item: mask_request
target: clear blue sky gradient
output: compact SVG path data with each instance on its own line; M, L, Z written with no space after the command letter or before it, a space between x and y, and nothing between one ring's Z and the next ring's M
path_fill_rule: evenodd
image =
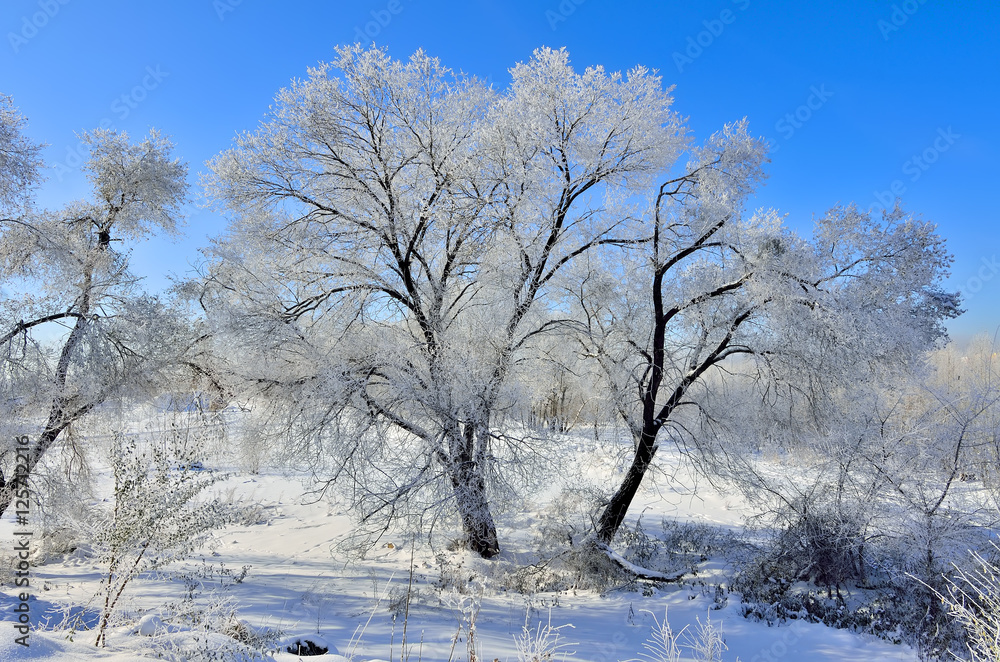
M814 216L841 202L876 208L899 192L906 208L937 224L955 257L949 288L964 290L967 313L949 325L956 341L1000 326L1000 227L997 213L1000 86L1000 4L994 0L818 1L713 0L708 2L604 2L600 0L491 1L365 0L354 2L265 2L261 0L180 0L169 2L54 0L3 0L0 10L0 92L10 95L29 120L29 137L49 145L44 155L51 168L39 202L52 208L88 193L79 165L77 132L109 123L139 138L152 126L173 137L178 157L189 162L194 187L207 159L229 146L236 131L252 130L264 116L276 92L317 62L332 59L334 45L371 40L403 59L420 47L449 65L506 86L509 68L541 46L566 47L577 68L600 64L609 70L624 70L640 64L657 69L675 89L675 109L687 117L696 138L703 139L726 122L748 116L752 130L768 139L774 148L767 181L754 204L785 211L790 226L808 233ZM220 216L192 204L184 238L178 241L153 240L135 249L133 265L153 291L165 287L167 273L184 275L199 257L197 249L226 227Z

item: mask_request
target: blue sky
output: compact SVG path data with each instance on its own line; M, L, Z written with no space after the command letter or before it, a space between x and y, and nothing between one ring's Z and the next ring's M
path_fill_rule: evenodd
M1000 326L1000 219L997 211L1000 80L1000 4L993 0L817 1L714 0L703 2L604 2L597 0L490 1L379 0L267 3L262 0L179 0L169 3L66 0L5 0L0 8L0 93L10 94L29 121L28 135L49 145L44 155L51 168L39 201L51 208L87 194L75 133L107 122L138 137L154 126L173 137L177 155L190 163L194 188L205 161L228 146L235 132L255 128L277 91L317 62L332 59L334 45L372 40L402 59L420 47L449 65L506 86L509 68L540 46L567 47L577 68L599 64L612 71L641 64L658 70L675 87L675 109L687 118L696 138L704 138L726 122L748 116L752 130L770 140L774 148L768 179L754 203L784 211L791 226L807 233L814 217L841 202L872 208L900 193L906 208L937 224L955 257L949 288L964 290L967 313L949 325L956 340ZM224 229L223 219L193 204L183 240L154 240L135 249L133 265L153 290L164 287L167 273L184 274L208 238Z

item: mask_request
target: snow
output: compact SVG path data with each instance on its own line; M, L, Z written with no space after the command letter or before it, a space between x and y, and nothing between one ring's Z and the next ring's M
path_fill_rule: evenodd
M467 613L481 596L475 635L483 660L517 660L515 638L527 627L573 625L560 631L570 660L629 660L639 656L656 620L667 615L675 633L709 619L720 626L729 649L724 659L757 662L768 660L852 661L861 659L917 660L913 650L869 637L803 622L773 627L741 618L738 595L730 594L725 607L715 610L714 587L698 583L726 564L714 558L704 565L705 572L679 583L655 585L650 595L622 590L537 593L531 596L497 589L498 567L510 567L526 555L531 529L545 505L562 487L554 484L531 508L501 521L505 548L499 559L487 562L465 553L415 546L413 580L409 585L411 547L400 531L389 531L381 545L361 560L348 557L337 545L354 531L351 517L323 502L306 503L301 483L278 472L238 475L219 485L221 491L260 505L266 521L221 530L215 550L207 549L185 565L189 575L200 566L206 578L195 603L208 607L229 604L249 632L281 631L281 649L269 657L276 661L323 659L361 662L400 659L404 617L398 607L411 592L405 644L412 660L466 659ZM94 631L32 630L29 649L15 644L8 624L0 640L0 662L23 659L61 661L154 659L157 651L221 645L231 640L216 632L210 638L190 628L170 627L164 605L182 600L186 584L168 575L140 578L128 589L123 608L134 615L129 623L116 622L108 635L108 649L96 649ZM81 613L93 614L100 575L99 566L86 548L31 568L33 623L70 605L88 605ZM639 494L634 511L651 521L662 516L732 526L741 520L741 502L699 484L678 468L673 488L649 488ZM325 657L297 656L283 649L298 639L330 648ZM573 478L576 483L608 475L606 461L591 454L589 476ZM442 586L442 559L453 577L474 578L466 587ZM8 621L16 594L7 586L0 595ZM0 539L13 539L13 521L0 522ZM232 580L246 564L252 566L240 583ZM669 464L674 458L665 450L659 462Z
M29 646L25 647L15 642L15 637L5 632L4 636L0 638L0 662L23 659L42 660L84 659L71 657L63 643L48 633L42 635L30 634ZM5 629L10 628L5 622Z
M153 636L159 632L164 632L167 628L161 617L155 614L148 614L140 620L135 633L142 636Z

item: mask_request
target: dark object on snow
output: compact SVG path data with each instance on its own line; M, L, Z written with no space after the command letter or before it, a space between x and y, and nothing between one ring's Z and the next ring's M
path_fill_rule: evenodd
M301 656L316 656L325 655L330 649L319 645L308 639L297 639L290 645L286 649L289 653Z

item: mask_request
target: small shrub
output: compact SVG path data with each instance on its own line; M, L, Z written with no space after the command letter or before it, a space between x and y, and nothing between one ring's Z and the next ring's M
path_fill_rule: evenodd
M946 595L941 596L952 619L963 628L967 636L966 647L974 662L994 662L1000 659L1000 565L978 553L972 552L974 567L970 570L956 569L956 575L947 581ZM1000 548L993 544L994 551L1000 552Z
M661 622L654 616L654 626L651 634L643 646L642 662L680 662L685 659L694 660L698 662L722 662L724 652L728 649L722 636L722 630L716 623L712 622L709 614L703 624L698 618L696 627L690 633L687 626L679 632L674 633L667 617L667 610ZM689 656L683 656L686 648ZM641 662L636 659L628 662Z
M574 627L568 624L555 627L551 626L551 610L546 625L539 623L536 628L528 628L528 613L521 634L515 638L515 644L518 662L547 662L556 658L556 654L560 654L564 657L574 653L563 650L573 644L562 640L562 629Z
M102 647L106 642L106 632L110 618L126 588L135 577L186 557L207 541L211 531L238 520L237 512L217 499L200 500L202 493L222 478L216 475L191 469L194 449L187 446L183 437L169 434L163 445L154 445L146 450L140 449L136 439L117 433L112 448L112 462L114 485L112 507L98 533L96 544L104 570L102 583L103 611L96 644Z
M788 526L782 530L774 542L773 553L777 562L784 563L791 571L794 579L811 582L828 590L828 597L832 598L834 589L840 596L840 589L847 581L863 581L865 577L864 561L861 552L864 546L861 523L850 515L834 511L820 512L806 511L803 507L803 512Z
M702 523L682 522L663 518L660 530L653 534L644 529L641 516L633 526L622 526L615 540L615 546L626 559L639 566L658 572L670 574L685 570L692 574L697 574L697 566L712 557L731 558L747 546L744 542L731 533L721 528Z

